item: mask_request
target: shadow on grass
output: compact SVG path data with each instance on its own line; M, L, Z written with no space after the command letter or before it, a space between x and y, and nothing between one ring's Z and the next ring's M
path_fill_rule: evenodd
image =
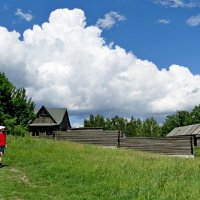
M1 167L0 165L0 168L9 167L11 165L4 164L3 163Z

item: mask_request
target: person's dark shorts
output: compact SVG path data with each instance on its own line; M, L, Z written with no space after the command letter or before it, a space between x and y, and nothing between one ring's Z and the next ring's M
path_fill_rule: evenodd
M5 146L0 146L0 152L4 153L5 151Z

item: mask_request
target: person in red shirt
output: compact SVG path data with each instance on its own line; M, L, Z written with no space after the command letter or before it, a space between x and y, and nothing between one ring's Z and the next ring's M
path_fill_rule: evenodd
M0 126L0 167L2 167L2 158L5 151L6 145L7 147L6 140L6 135L4 131L5 127L4 126Z

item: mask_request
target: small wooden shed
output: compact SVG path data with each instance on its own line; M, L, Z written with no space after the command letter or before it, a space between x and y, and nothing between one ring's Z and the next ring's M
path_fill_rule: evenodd
M196 124L192 125L184 126L174 128L167 136L168 137L186 136L192 136L194 141L194 146L197 146L198 142L198 141L200 138L200 124Z
M68 113L66 108L47 108L44 106L43 105L40 109L35 111L36 115L34 119L30 122L29 126L29 130L32 134L32 136L47 135L52 135L54 131L65 131L72 128L69 120Z

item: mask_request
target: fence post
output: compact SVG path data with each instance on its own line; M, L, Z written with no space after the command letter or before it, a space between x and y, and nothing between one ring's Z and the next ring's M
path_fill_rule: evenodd
M191 135L190 140L191 150L191 154L194 155L194 152L193 139Z
M120 136L122 139L124 136L124 132L122 130Z
M120 148L120 141L121 133L119 129L118 134L117 143L117 147Z

